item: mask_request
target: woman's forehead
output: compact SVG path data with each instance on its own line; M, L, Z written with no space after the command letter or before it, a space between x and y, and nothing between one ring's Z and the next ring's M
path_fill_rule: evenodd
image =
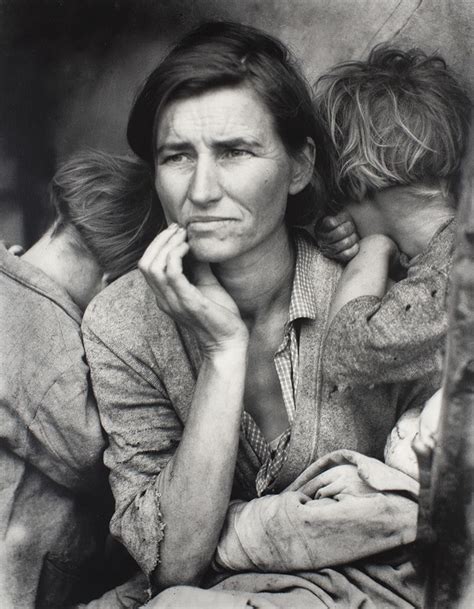
M276 135L271 114L266 106L257 93L250 87L246 85L235 85L211 90L184 98L171 101L164 109L159 118L156 132L158 145L163 144L166 140L195 138L205 135L211 138L235 138L252 136L258 139L272 137Z

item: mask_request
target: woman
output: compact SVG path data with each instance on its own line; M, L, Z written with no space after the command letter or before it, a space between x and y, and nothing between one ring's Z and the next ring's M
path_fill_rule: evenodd
M307 224L325 202L322 177L327 172L325 135L314 112L308 88L281 43L251 27L222 23L204 25L183 39L153 72L137 98L129 120L128 137L132 149L155 169L155 186L169 227L157 236L140 261L140 272L129 273L96 299L86 313L83 329L95 393L110 443L105 457L117 506L110 528L129 550L157 589L172 588L158 596L155 606L197 606L199 596L213 594L195 589L187 602L184 584L210 586L220 579L219 590L233 590L242 604L251 597L252 606L327 606L324 602L362 602L361 598L407 606L416 593L406 585L411 569L401 561L396 576L381 572L375 579L326 569L414 541L417 505L401 493L369 490L367 495L351 497L328 512L323 502L312 502L294 484L299 474L319 456L341 447L381 458L386 437L400 413L435 390L430 384L345 388L327 384L321 374L320 355L331 298L340 275L339 265L324 258L297 225ZM276 518L285 539L314 544L301 560L306 576L265 573L218 577L211 567L231 498L268 505L273 516L284 513L289 518ZM389 467L385 491L404 488L398 479L392 487ZM269 562L264 570L282 571L278 564ZM271 496L293 483L291 492ZM358 478L346 482L356 488ZM215 602L224 607L222 595Z
M92 297L107 284L134 267L158 227L150 172L143 162L89 151L75 155L58 170L51 183L51 199L56 218L45 234L19 258L0 248L1 359L0 414L2 422L0 436L0 515L2 538L0 546L0 606L12 609L63 608L79 601L89 601L117 583L113 574L114 556L109 554L107 577L103 570L104 550L111 500L102 458L105 440L90 387L80 329L83 311ZM131 583L89 606L108 608L132 606L144 588Z

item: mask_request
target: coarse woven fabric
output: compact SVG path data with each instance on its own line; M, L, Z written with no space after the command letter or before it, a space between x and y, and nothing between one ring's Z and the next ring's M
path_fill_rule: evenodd
M49 603L51 607L61 606L100 550L106 531L106 520L99 521L101 488L106 488L106 472L101 460L105 443L94 401L89 398L88 373L80 332L81 312L64 290L36 268L10 254L2 247L0 251L0 333L1 337L0 434L0 519L2 546L0 576L0 604L11 609L28 609Z
M95 402L91 397L80 329L82 313L63 289L35 267L9 253L0 246L0 484L0 607L11 609L64 609L66 604L94 599L111 585L101 571L111 506L111 495L107 482L107 472L102 461L105 442ZM132 607L119 590L117 594L110 594L107 609ZM145 600L146 583L137 581L136 596Z
M408 381L438 373L441 369L448 324L447 297L449 286L449 275L453 260L457 226L455 220L450 220L437 231L424 251L409 261L406 278L393 285L383 297L363 296L348 302L335 316L328 331L323 360L324 374L336 383L345 384L395 383Z

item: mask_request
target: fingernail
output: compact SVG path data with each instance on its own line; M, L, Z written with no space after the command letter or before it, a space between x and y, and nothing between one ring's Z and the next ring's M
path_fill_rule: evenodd
M168 227L169 229L176 230L178 227L177 223L171 223Z

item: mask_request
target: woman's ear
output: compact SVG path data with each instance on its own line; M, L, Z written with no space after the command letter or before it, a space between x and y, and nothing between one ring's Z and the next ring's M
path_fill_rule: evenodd
M293 158L293 170L292 177L289 188L289 194L294 195L302 191L309 183L313 175L315 159L316 157L316 148L312 138L308 137L304 146Z

